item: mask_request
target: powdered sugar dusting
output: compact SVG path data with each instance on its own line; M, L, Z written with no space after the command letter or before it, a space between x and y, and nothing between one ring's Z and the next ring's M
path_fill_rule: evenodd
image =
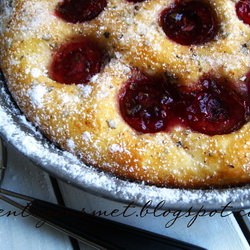
M67 92L60 92L59 95L61 102L62 105L65 106L67 105L68 106L72 105L73 106L77 103L81 102L81 100L78 96L66 93Z
M34 105L38 108L42 108L43 106L44 97L45 97L48 91L46 86L42 85L34 85L33 87L28 90L28 94L31 100L33 105Z
M32 68L31 70L31 74L33 78L37 78L41 76L42 74L41 70L37 68Z
M109 149L111 153L120 152L124 152L124 148L117 144L112 144L109 148Z
M108 126L112 129L116 129L117 125L117 122L114 120L107 120L107 122Z
M75 143L72 139L68 139L67 141L67 145L71 152L74 152L75 147Z
M83 140L86 142L91 142L92 141L92 137L90 132L85 131L82 135Z
M43 75L45 75L46 70L44 70L42 71L41 69L37 68L33 68L29 69L31 68L26 68L25 70L25 74L31 74L32 77L36 79L37 78L38 78ZM13 65L17 64L13 59L11 63Z
M49 3L44 1L25 1L23 9L29 9L30 11L28 16L24 11L22 18L24 21L23 25L19 28L20 30L25 31L31 31L29 32L35 31L46 24L46 22L49 26L53 18L55 17L48 12L49 7Z
M78 85L78 88L80 88L81 92L82 93L84 97L89 97L91 94L93 90L92 86L88 85Z

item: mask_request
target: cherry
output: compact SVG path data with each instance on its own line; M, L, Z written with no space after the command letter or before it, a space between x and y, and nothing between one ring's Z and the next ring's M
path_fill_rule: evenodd
M197 84L202 86L202 89L194 91L190 93L183 93L183 102L185 106L183 114L186 120L188 125L192 130L209 135L227 134L239 129L246 121L246 116L248 109L246 103L240 95L230 88L230 83L225 79L220 79L213 77L207 76L200 80L201 81Z
M86 38L82 38L77 40L63 45L55 52L50 68L49 74L52 79L58 82L66 84L84 84L88 82L92 76L99 72L100 72L102 65L104 61L104 55L101 49L90 40Z
M250 106L249 95L249 88L247 89L248 95L238 94L232 87L232 83L224 78L218 78L211 75L207 75L201 78L194 89L175 89L165 78L149 76L137 70L133 73L132 77L128 80L120 92L119 99L119 103L121 114L125 121L134 129L139 132L146 133L166 132L176 126L180 126L192 129L194 131L212 136L213 135L227 134L237 130L243 126L249 119L249 110Z
M174 96L173 92L169 86L168 82L164 79L160 77L155 77L147 75L143 73L138 70L135 70L130 78L123 87L120 92L119 99L119 103L121 114L125 121L134 129L139 132L146 133L154 133L162 131L167 129L174 117L172 110L172 105L174 102Z
M210 5L204 2L195 0L193 1L176 1L171 7L167 8L161 13L160 20L160 25L167 36L172 40L182 45L194 45L203 44L210 41L214 39L218 31L218 23L216 14L213 10Z
M237 14L239 19L243 21L245 24L249 24L250 26L250 1L248 0L241 0L236 3L236 12Z
M56 16L60 17L61 18L67 22L74 23L78 23L92 20L93 19L99 15L104 9L107 5L107 0L64 0L58 4L55 11Z

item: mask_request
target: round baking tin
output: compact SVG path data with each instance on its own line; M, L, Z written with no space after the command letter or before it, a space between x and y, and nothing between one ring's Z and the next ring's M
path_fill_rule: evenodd
M166 188L147 185L143 183L139 183L131 182L119 179L107 173L102 172L89 166L87 166L71 154L57 148L54 144L50 142L30 123L24 117L13 101L8 91L2 74L0 72L0 136L44 170L52 175L65 181L79 188L97 195L113 200L125 203L132 203L141 206L148 204L153 208L161 203L160 209L187 210L191 209L196 211L201 209L210 210L224 210L222 209L236 210L250 208L250 186L224 189L194 190Z

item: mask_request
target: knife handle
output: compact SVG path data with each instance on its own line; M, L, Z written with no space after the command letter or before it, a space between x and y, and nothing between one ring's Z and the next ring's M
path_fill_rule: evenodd
M61 230L66 232L70 235L74 235L78 237L103 247L107 249L116 250L126 249L131 250L137 250L139 249L150 250L154 249L161 250L165 249L170 250L205 250L203 248L184 242L143 230L126 225L103 218L91 215L62 206L36 199L31 202L29 209L30 214L41 219L55 227L60 228Z

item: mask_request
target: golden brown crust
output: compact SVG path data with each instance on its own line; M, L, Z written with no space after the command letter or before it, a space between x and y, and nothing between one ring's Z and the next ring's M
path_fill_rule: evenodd
M8 86L19 107L32 122L49 138L63 149L70 151L89 164L122 177L157 185L191 188L216 186L239 185L250 182L250 122L237 131L226 135L208 136L178 127L170 133L139 134L126 124L119 113L117 98L121 86L129 77L132 65L154 73L168 72L178 78L182 85L192 84L203 74L211 71L215 74L225 75L235 82L239 82L248 70L250 65L248 44L250 39L250 29L238 19L235 13L234 1L226 0L210 0L222 24L221 30L215 40L203 46L180 46L168 40L158 25L159 12L174 1L168 0L153 0L142 3L135 9L133 5L121 0L110 0L106 9L94 20L81 24L69 24L54 16L53 11L58 1L44 0L16 0L11 20L0 38L1 46L1 66L8 81ZM64 85L51 80L48 76L48 65L55 49L75 36L92 36L106 47L112 58L100 73L93 77L89 85ZM105 31L110 33L109 39L104 36Z

